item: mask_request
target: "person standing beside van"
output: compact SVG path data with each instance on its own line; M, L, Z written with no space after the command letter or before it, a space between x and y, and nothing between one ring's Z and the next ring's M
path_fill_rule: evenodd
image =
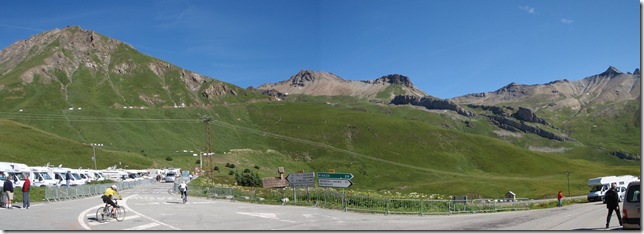
M29 178L29 174L26 174L25 176L25 180L23 184L22 190L23 194L23 204L22 208L27 209L29 209L30 206L29 195L31 184L31 182Z
M67 171L66 175L65 173L66 186L68 189L70 181L72 178L72 176L71 171Z
M612 183L610 189L605 193L605 197L604 198L606 202L606 206L608 210L608 212L606 224L606 228L608 228L613 211L615 211L616 215L617 215L620 226L622 226L622 222L620 213L619 208L619 198L618 194L616 190L616 183Z
M3 190L6 195L6 197L5 208L10 209L12 209L12 202L13 198L14 186L12 181L12 177L10 174L5 180L3 186Z

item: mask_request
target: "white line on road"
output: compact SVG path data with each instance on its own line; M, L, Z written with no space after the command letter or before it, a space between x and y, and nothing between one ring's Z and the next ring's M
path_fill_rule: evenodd
M126 230L142 230L154 227L161 225L157 223L148 223L150 224L146 224L130 228L123 229Z
M139 215L161 225L163 225L172 229L176 230L180 230L180 229L168 224L161 222L149 217L142 214L134 210L127 206L125 200L132 197L137 196L137 194L135 194L125 199L124 200L124 205L122 205L128 209L126 210L130 210L129 211Z

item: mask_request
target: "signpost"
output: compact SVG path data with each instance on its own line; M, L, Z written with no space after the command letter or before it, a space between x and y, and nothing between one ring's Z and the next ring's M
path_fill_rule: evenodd
M290 185L293 189L293 193L294 201L297 202L295 187L307 187L307 193L308 191L308 187L314 187L315 185L314 180L315 176L314 172L305 173L301 172L303 173L293 173L289 174L286 178Z
M314 180L315 176L314 172L311 172L307 173L292 173L287 176L286 179L290 184L293 187L298 187L296 186L303 187L314 187L315 185Z

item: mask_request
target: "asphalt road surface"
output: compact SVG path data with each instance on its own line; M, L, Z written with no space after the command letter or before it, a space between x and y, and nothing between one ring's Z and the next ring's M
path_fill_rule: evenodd
M381 231L426 230L454 230L463 231L496 230L548 231L557 230L604 230L607 210L602 202L569 205L561 208L493 213L442 215L399 215L365 214L311 207L252 204L252 203L191 197L186 204L180 204L180 195L171 195L166 192L172 187L172 183L157 183L124 191L123 200L118 203L125 206L127 215L124 221L120 222L113 220L102 224L95 220L95 211L104 204L99 196L88 198L56 202L32 202L30 209L8 209L0 208L0 229L5 230L143 230L215 230L222 231L313 230L350 230L377 230ZM609 229L621 229L614 213Z

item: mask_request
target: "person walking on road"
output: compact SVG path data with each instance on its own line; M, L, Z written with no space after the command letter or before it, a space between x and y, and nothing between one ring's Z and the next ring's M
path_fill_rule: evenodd
M560 190L557 196L558 202L557 207L562 207L562 203L563 195L561 191Z
M5 208L10 209L12 209L12 204L14 188L14 187L11 174L5 180L3 186L3 190L6 195L6 197Z
M23 204L22 208L27 209L29 209L30 206L29 195L31 184L31 182L29 178L29 174L26 174L25 177L25 181L23 184L22 190L23 194Z
M619 197L616 191L616 183L612 183L610 188L606 193L604 197L605 198L606 206L608 210L608 213L606 221L606 228L610 227L609 226L613 211L616 213L620 226L622 225L621 214L620 216L619 205Z

